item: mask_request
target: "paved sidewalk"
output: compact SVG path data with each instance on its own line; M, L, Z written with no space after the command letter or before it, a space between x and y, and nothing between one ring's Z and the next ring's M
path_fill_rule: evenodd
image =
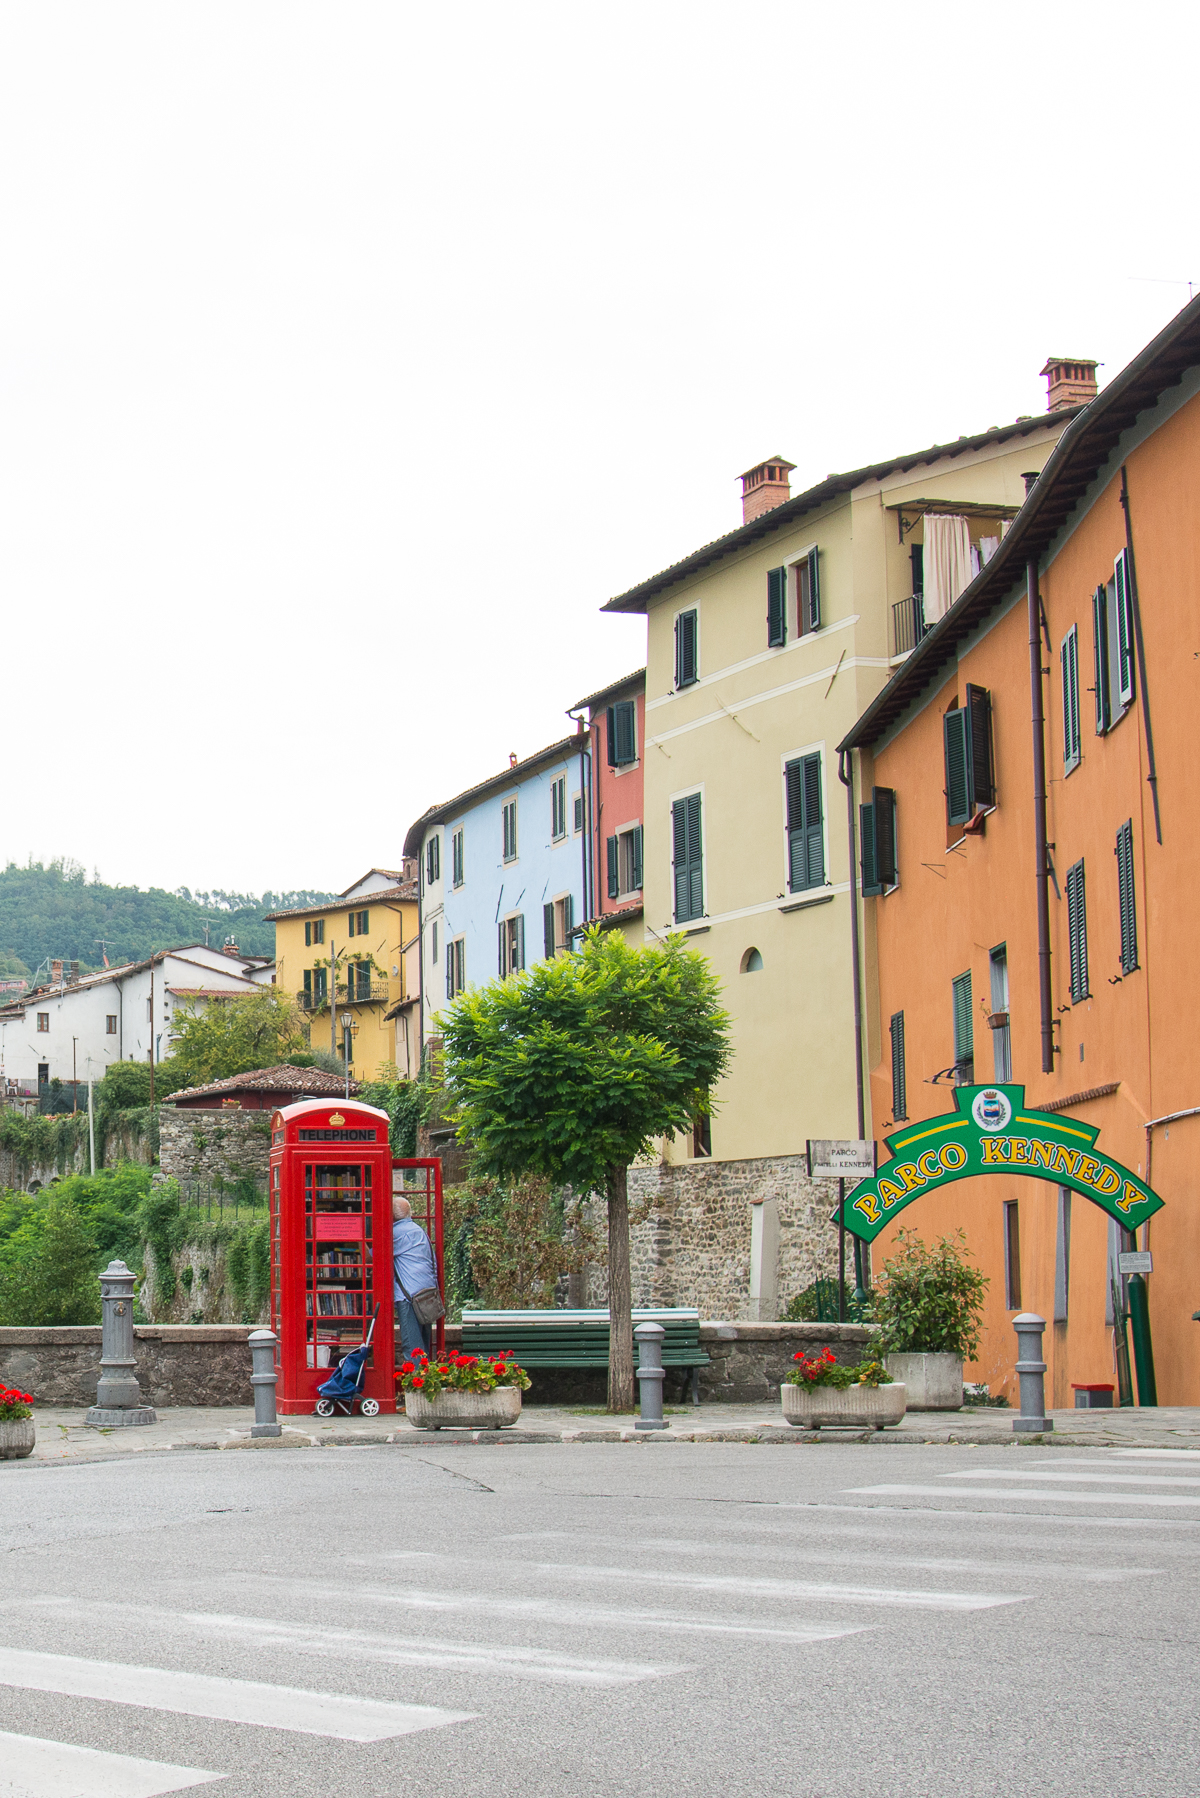
M899 1426L882 1431L799 1431L783 1423L778 1403L741 1405L704 1404L671 1414L664 1432L635 1431L634 1420L553 1407L527 1406L518 1427L501 1431L442 1430L435 1434L413 1429L402 1415L323 1419L312 1417L282 1419L283 1435L274 1439L251 1439L253 1415L251 1407L162 1409L156 1425L107 1430L87 1427L82 1409L37 1407L37 1446L28 1461L0 1464L0 1478L5 1466L97 1462L131 1454L204 1449L245 1449L275 1452L291 1447L344 1447L387 1444L412 1448L433 1442L502 1445L572 1442L669 1442L720 1441L803 1444L816 1442L951 1443L1002 1446L1021 1440L1012 1429L1013 1411L988 1408L965 1409L955 1413L909 1412ZM1157 1408L1054 1412L1055 1432L1043 1441L1068 1447L1089 1446L1200 1449L1200 1408Z

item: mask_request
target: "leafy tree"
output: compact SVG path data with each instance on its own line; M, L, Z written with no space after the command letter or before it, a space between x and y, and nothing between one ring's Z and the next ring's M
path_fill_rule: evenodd
M277 987L264 986L251 993L224 1000L212 1000L203 1010L185 1007L176 1014L177 1037L174 1061L187 1076L184 1084L197 1086L259 1068L276 1066L305 1049L302 1020L294 1000Z
M632 948L618 932L591 928L577 953L544 961L525 972L463 993L443 1015L444 1077L463 1140L471 1145L479 1172L505 1180L531 1174L582 1195L604 1194L608 1205L610 1334L609 1409L626 1410L634 1403L627 1171L631 1162L650 1151L653 1139L692 1128L695 1114L708 1111L708 1091L726 1069L730 1055L728 1017L718 1003L719 984L704 958L678 940Z
M84 1217L68 1195L55 1188L46 1207L32 1210L0 1246L0 1323L10 1326L54 1326L95 1323L100 1317L100 1296L96 1268L98 1244Z
M95 1089L95 1103L98 1115L104 1119L116 1112L145 1106L150 1103L150 1066L148 1060L112 1062ZM175 1055L156 1063L154 1071L154 1089L156 1102L189 1085L188 1072Z

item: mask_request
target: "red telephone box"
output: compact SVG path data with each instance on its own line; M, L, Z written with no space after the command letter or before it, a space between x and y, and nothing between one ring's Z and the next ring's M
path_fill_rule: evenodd
M373 1308L379 1308L362 1391L387 1413L395 1411L392 1240L393 1165L414 1172L396 1174L396 1189L411 1201L414 1216L430 1234L442 1285L441 1196L440 1162L393 1162L386 1112L354 1102L305 1101L273 1113L270 1176L271 1324L278 1338L277 1410L284 1415L313 1414L319 1390L342 1354L362 1344Z

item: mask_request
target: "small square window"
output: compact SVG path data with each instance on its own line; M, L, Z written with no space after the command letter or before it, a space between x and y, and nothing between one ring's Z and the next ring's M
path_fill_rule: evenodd
M106 1034L111 1035L117 1034L118 1022L117 1014L108 1014L106 1017Z
M49 1031L50 1023L49 1013L40 1011L37 1015L37 1032L45 1033Z
M517 859L517 801L515 797L502 806L502 829L503 861L508 862Z

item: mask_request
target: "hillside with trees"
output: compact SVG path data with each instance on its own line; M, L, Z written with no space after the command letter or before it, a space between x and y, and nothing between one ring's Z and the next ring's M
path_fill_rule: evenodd
M154 951L207 940L218 948L231 936L245 953L269 956L274 954L274 926L264 921L268 913L295 906L320 905L336 896L326 892L306 891L254 894L111 886L88 877L80 863L60 859L48 863L8 864L0 873L0 971L0 979L34 971L45 958L77 959L85 971L103 966L101 940L105 943L110 965L145 958Z

